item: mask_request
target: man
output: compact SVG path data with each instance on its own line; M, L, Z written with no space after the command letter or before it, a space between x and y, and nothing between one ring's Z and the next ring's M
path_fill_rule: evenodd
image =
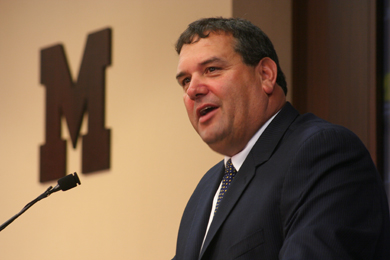
M247 21L240 19L211 18L194 21L180 37L176 46L179 57L177 79L184 91L184 102L192 125L203 140L213 150L225 156L225 160L218 163L205 174L192 195L183 214L177 241L176 260L283 259L390 259L390 233L387 201L381 181L369 154L359 139L347 129L328 123L311 114L300 115L286 100L286 83L271 42L261 30Z

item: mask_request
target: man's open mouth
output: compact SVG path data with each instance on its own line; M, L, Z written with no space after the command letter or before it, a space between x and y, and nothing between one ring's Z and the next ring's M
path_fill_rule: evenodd
M200 116L203 116L216 109L217 107L212 106L208 106L206 107L201 110L200 111Z

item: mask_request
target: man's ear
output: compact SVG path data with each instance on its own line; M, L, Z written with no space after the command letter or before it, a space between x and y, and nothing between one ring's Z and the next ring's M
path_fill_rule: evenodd
M257 66L257 70L261 78L262 82L262 86L265 93L269 95L273 93L275 85L276 85L277 71L277 66L275 62L270 58L266 57L261 60L260 61Z

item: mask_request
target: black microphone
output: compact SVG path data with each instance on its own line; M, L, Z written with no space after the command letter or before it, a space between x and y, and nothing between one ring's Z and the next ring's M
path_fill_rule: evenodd
M70 174L58 180L58 183L53 189L51 185L45 192L29 203L17 214L7 221L0 226L0 231L1 231L10 224L18 217L22 214L37 202L44 198L48 197L51 194L60 190L65 191L77 186L77 184L81 184L80 180L76 172L74 174Z
M49 195L60 190L64 191L68 190L77 186L77 184L81 185L80 179L79 178L76 172L72 175L73 174L70 174L58 180L58 183L54 188L49 190Z

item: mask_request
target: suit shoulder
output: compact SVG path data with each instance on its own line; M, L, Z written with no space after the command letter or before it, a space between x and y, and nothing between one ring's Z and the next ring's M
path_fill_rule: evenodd
M222 179L223 172L224 166L224 161L222 160L216 164L205 173L200 180L195 189L194 193L202 192L205 186L208 186L212 184L219 183Z
M308 113L299 116L291 126L288 134L293 136L299 140L303 141L314 140L317 138L321 139L325 142L329 142L329 144L338 144L341 140L341 143L347 142L354 142L359 145L363 145L364 146L358 136L350 130L343 126L339 125L333 124L314 115L310 113Z
M224 170L224 161L222 160L216 164L207 171L203 176L200 181L200 183L203 182L208 182L210 181L216 177L217 174L218 176L223 168Z

